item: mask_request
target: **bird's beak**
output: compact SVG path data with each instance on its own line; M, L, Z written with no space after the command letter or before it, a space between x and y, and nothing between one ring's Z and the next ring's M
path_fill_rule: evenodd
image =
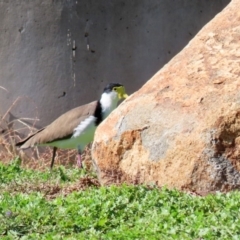
M122 86L117 88L118 94L118 98L121 99L126 99L128 96L125 91L125 88Z

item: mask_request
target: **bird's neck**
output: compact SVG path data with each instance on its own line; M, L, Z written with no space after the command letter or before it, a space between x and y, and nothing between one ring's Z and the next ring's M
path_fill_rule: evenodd
M117 107L118 101L118 97L117 99L116 95L111 94L103 93L101 98L100 101L101 106L102 110L103 118L104 119Z

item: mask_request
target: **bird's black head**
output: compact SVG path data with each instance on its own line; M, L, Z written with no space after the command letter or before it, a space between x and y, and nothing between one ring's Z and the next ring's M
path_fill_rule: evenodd
M127 98L128 96L125 91L125 89L123 85L118 83L111 83L107 85L104 89L102 96L109 96L107 97L111 100L108 101L113 101L113 99L117 99L119 100Z
M119 87L123 87L123 85L118 83L110 83L105 87L103 92L107 93L112 92L114 88Z

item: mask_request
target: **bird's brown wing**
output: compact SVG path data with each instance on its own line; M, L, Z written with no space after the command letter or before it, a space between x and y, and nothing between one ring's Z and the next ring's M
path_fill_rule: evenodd
M24 149L25 148L33 147L33 146L41 144L49 143L54 141L68 138L72 136L74 128L76 128L80 123L81 122L91 115L93 115L97 106L97 101L95 101L90 103L73 109L69 111L62 115L50 124L44 128L37 131L31 135L16 144L16 146L19 146Z

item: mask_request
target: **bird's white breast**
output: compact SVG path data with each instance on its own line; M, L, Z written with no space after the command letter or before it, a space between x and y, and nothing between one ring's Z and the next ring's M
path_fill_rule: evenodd
M73 130L73 134L71 138L57 141L48 144L44 144L46 145L55 146L59 148L70 149L77 148L81 150L83 150L85 146L89 143L93 141L94 135L96 128L95 122L96 118L93 116L89 116L89 117L84 120L85 121L80 122L78 126Z
M84 121L80 122L80 123L74 130L74 132L72 138L78 138L82 136L85 136L82 138L86 139L90 137L94 138L93 137L96 127L95 125L96 117L92 116L87 117Z

